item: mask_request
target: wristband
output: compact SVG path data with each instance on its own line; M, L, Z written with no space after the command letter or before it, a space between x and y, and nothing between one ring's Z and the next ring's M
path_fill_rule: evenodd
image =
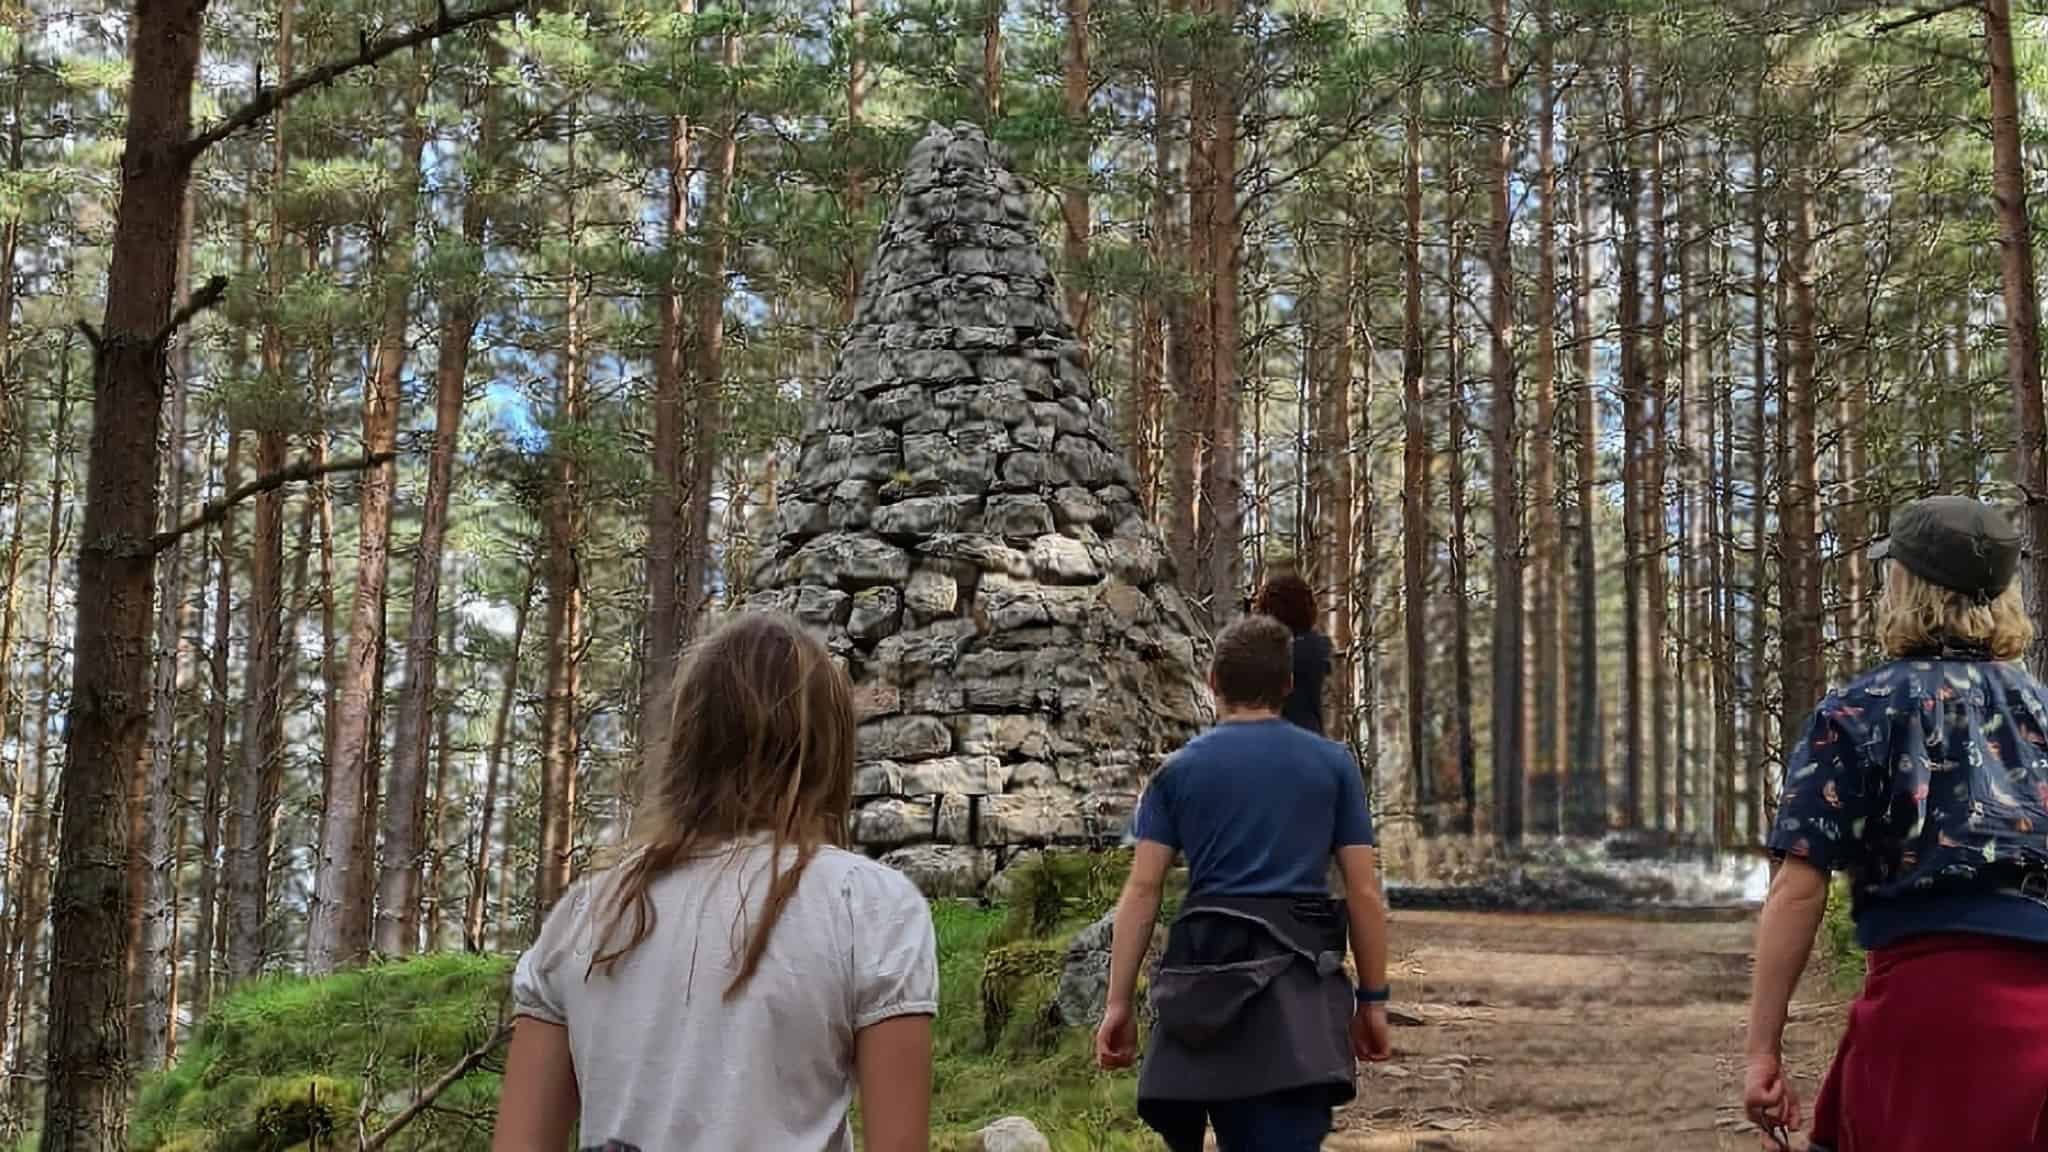
M1356 999L1359 1004L1387 1004L1391 998L1391 989L1389 985L1383 985L1375 989L1369 989L1362 987L1356 988Z

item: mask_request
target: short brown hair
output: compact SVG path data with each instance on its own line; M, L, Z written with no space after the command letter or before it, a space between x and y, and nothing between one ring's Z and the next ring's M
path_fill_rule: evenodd
M1221 702L1242 707L1284 707L1291 688L1292 636L1287 627L1272 617L1252 614L1229 624L1215 639L1212 661L1212 681Z
M1307 582L1294 572L1280 572L1268 579L1258 592L1254 604L1254 611L1278 620L1296 634L1311 632L1315 627L1317 612L1315 594Z

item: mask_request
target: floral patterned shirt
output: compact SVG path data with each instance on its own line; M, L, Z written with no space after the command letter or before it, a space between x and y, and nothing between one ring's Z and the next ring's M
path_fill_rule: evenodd
M1976 932L2048 942L2048 866L2048 699L2042 686L2017 665L1946 652L1941 658L1897 661L1879 667L1823 700L1788 757L1778 814L1767 843L1773 853L1852 873L1859 940L1869 949L1928 932Z

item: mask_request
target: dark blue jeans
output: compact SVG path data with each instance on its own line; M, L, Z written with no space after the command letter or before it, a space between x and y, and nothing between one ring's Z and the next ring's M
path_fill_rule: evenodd
M1331 1128L1332 1110L1326 1091L1292 1092L1225 1102L1140 1100L1139 1116L1162 1137L1171 1152L1202 1152L1205 1129L1213 1124L1221 1152L1318 1152Z

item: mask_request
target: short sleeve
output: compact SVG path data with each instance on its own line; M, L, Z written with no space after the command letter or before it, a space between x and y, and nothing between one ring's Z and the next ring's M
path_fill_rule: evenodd
M1141 797L1133 829L1134 839L1156 843L1178 851L1182 846L1172 817L1172 766L1170 762L1149 783Z
M899 1016L936 1015L938 1004L938 978L935 936L929 906L909 880L894 870L875 866L854 870L846 879L845 892L852 933L852 963L854 998L853 1027L857 1031Z
M581 979L584 970L575 962L575 943L580 937L580 926L588 912L589 884L578 884L561 898L549 915L538 938L520 958L514 970L511 990L513 1014L559 1025L567 1024L567 1008L563 993L567 979Z
M1828 872L1851 868L1861 860L1863 789L1858 757L1850 732L1834 717L1830 701L1811 717L1797 743L1792 748L1785 768L1777 817L1767 844L1774 856L1798 858Z
M1333 766L1337 776L1338 798L1332 848L1375 844L1371 811L1358 766L1349 754L1336 745L1337 750L1333 757Z

